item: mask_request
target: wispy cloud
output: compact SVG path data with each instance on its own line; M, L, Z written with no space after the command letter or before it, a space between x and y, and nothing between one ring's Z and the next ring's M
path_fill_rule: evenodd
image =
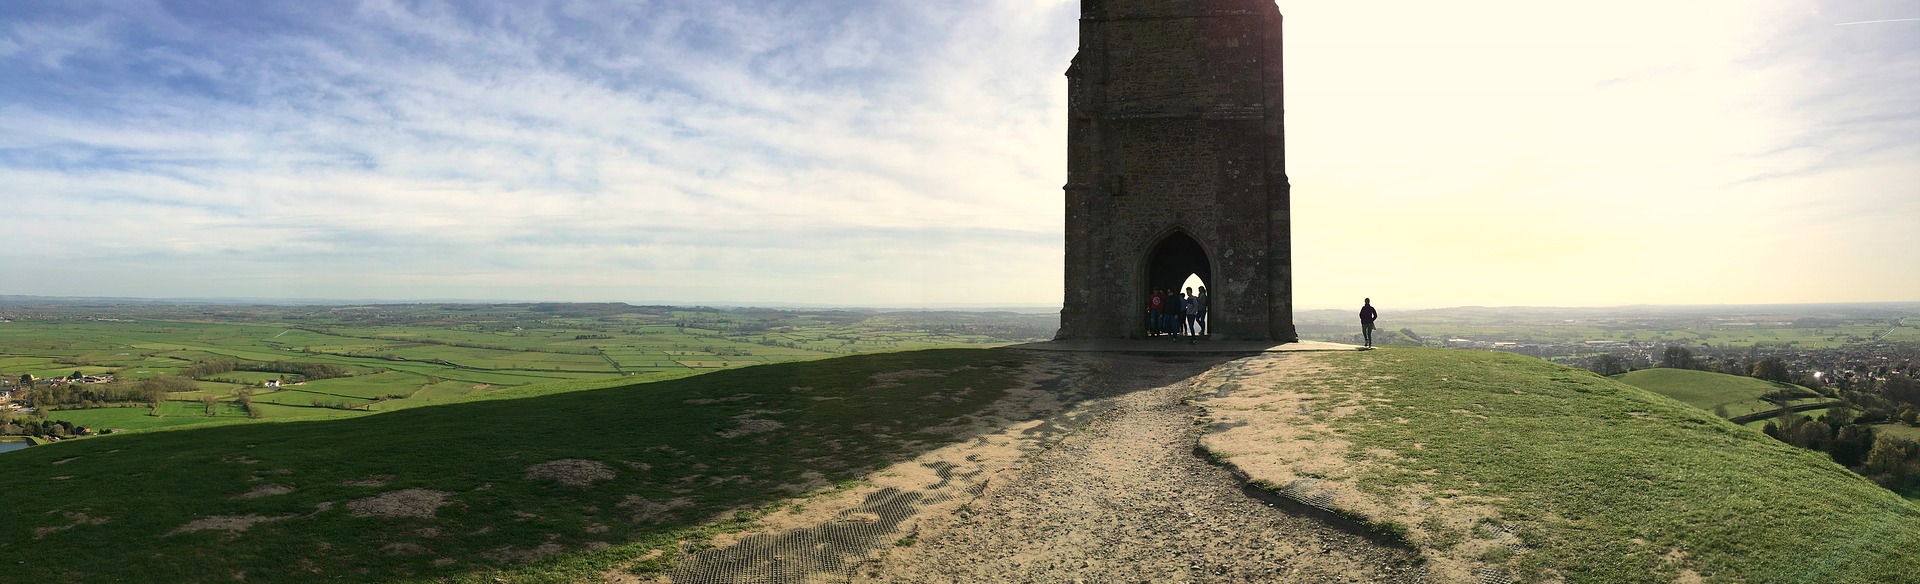
M928 304L1058 302L1065 157L1065 67L1076 46L1076 1L990 0L984 2L576 0L501 3L411 0L305 3L31 0L0 4L0 218L7 226L4 293L172 296L437 297ZM1392 5L1309 0L1287 3L1288 141L1295 210L1296 297L1303 306L1343 305L1363 295L1395 305L1857 300L1910 297L1920 278L1894 250L1920 248L1920 196L1920 48L1899 0L1631 2L1586 8L1512 0Z
M1884 21L1855 21L1855 23L1833 23L1838 27L1853 27L1853 25L1878 25L1878 23L1920 23L1920 19L1884 19Z
M1055 80L1073 41L1035 31L1071 23L1072 7L1062 3L1003 2L964 8L881 3L647 3L463 4L371 0L348 6L144 6L145 14L28 8L12 26L1 72L15 80L0 115L0 180L12 185L9 213L26 221L30 244L15 248L7 262L34 273L71 265L140 276L98 293L269 295L295 290L359 296L446 296L785 301L830 297L844 303L987 302L1057 296L1058 168L1063 167L1063 135L1052 127L1063 97ZM1019 280L1045 282L1051 293L1002 292ZM21 292L85 293L69 285L48 283ZM981 266L975 273L918 269L919 265ZM395 274L458 275L442 284ZM995 253L994 262L962 259L974 253Z

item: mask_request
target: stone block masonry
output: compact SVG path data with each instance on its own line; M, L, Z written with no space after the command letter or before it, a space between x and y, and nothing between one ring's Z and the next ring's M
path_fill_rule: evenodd
M1147 302L1152 289L1178 289L1190 274L1198 274L1211 290L1208 319L1213 339L1297 341L1292 319L1289 206L1290 188L1285 171L1281 15L1271 0L1082 0L1079 50L1069 69L1069 169L1065 193L1066 215L1065 292L1060 339L1147 337Z

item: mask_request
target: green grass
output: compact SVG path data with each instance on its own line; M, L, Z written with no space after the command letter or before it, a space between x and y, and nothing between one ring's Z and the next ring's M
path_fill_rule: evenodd
M1391 348L1379 351L1321 356L1337 371L1302 384L1330 405L1365 405L1355 414L1333 420L1333 431L1353 445L1353 458L1376 461L1357 477L1362 490L1387 499L1448 494L1491 506L1527 547L1503 563L1524 581L1672 583L1683 566L1714 582L1911 582L1920 566L1920 507L1838 466L1819 453L1797 449L1678 401L1589 373L1522 356L1491 352ZM1387 459L1367 453L1368 448L1393 452ZM1418 517L1383 518L1418 525ZM1676 551L1685 555L1678 563L1664 559Z
M272 380L278 380L285 379L289 381L297 381L300 376L269 372L245 371L231 371L210 376L210 377L250 384L254 384Z
M43 377L115 372L128 381L173 374L199 360L299 361L340 365L356 373L352 377L308 382L291 392L263 393L258 402L305 406L315 403L366 402L396 395L410 396L378 403L375 409L388 410L443 403L512 387L559 388L577 381L631 382L768 363L827 358L845 354L945 347L990 346L998 340L977 334L909 330L926 322L913 315L869 316L801 314L744 309L738 312L674 311L627 307L596 317L557 316L527 305L479 306L406 305L387 307L94 307L75 309L70 318L45 316L0 323L0 376L15 377L24 372ZM208 376L250 384L281 377L271 373L236 371ZM207 379L201 383L204 393L225 399L240 387ZM756 325L765 331L743 335L730 327ZM96 320L105 310L120 320Z
M392 395L410 395L429 383L429 377L411 373L393 371L371 375L319 380L286 387L307 392L333 394L369 399Z
M1829 415L1831 408L1820 408L1801 412L1794 412L1790 414L1793 416L1817 419L1824 415ZM1778 424L1778 416L1758 419L1746 422L1741 425L1757 430L1762 429L1767 423L1772 422Z
M733 369L652 383L591 390L587 380L572 391L511 400L513 388L454 405L415 408L342 420L256 424L107 436L59 443L5 454L0 489L13 503L0 508L0 549L31 549L34 553L10 554L5 578L26 581L227 581L244 572L248 581L384 581L445 578L491 582L502 569L514 580L569 582L596 579L602 570L713 527L712 519L774 504L818 471L830 482L846 481L961 437L921 431L973 413L1004 395L1025 360L1020 351L941 350L881 354ZM349 503L384 492L412 488L445 491L449 501L431 518L356 517ZM586 459L607 465L614 478L579 488L526 477L529 466L558 459ZM285 518L235 534L214 531L168 534L197 518L251 514ZM898 387L873 388L873 374L910 368L947 372ZM527 566L508 565L501 550L530 550L548 543L565 552ZM726 438L744 416L778 422L771 431ZM250 499L235 497L263 484L292 486L293 492ZM630 496L673 507L637 520ZM342 482L388 474L393 482L379 488Z
M1910 440L1920 441L1920 427L1909 426L1902 423L1882 423L1871 425L1872 429L1878 434L1886 435L1903 438Z
M62 420L96 429L135 430L165 429L186 426L220 425L271 420L281 421L337 418L365 414L345 411L316 408L279 406L263 402L255 403L267 416L262 420L250 420L243 409L231 401L217 403L215 416L206 416L204 404L197 402L164 402L158 416L151 415L151 408L144 406L49 411L49 419Z
M1709 412L1720 412L1722 407L1726 418L1778 409L1773 404L1760 398L1769 393L1785 390L1804 397L1789 403L1799 403L1822 399L1814 392L1798 385L1771 382L1753 378L1703 371L1665 368L1636 370L1617 377L1621 382L1666 396Z

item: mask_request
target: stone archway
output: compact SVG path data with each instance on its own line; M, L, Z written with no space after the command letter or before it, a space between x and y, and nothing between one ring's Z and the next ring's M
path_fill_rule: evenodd
M1173 230L1149 248L1144 259L1144 278L1139 298L1145 299L1155 290L1182 290L1189 276L1197 275L1204 282L1213 282L1213 266L1205 247L1197 240L1182 230ZM1143 316L1134 328L1134 333L1145 337L1148 326Z

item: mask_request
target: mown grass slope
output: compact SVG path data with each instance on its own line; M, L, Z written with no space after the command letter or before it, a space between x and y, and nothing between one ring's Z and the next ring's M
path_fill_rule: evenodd
M1770 393L1781 392L1798 397L1790 403L1821 400L1819 395L1803 386L1713 372L1667 368L1654 368L1634 371L1615 377L1618 381L1666 396L1707 411L1720 413L1724 407L1724 417L1733 417L1775 410L1777 406L1762 398Z
M1346 464L1321 479L1353 487L1366 519L1404 534L1426 555L1457 556L1476 538L1501 544L1476 548L1467 561L1526 582L1912 582L1920 578L1920 508L1831 462L1822 454L1794 448L1686 404L1614 380L1524 356L1493 352L1391 348L1378 351L1314 355L1329 370L1278 385L1307 404L1295 423L1325 425L1320 439L1347 443Z
M1018 351L936 350L751 367L635 386L412 409L343 420L219 427L94 438L32 448L1 455L0 549L11 550L2 580L95 582L492 580L504 570L516 580L584 580L728 516L849 479L959 437L922 431L976 411L1019 383L1026 361Z

